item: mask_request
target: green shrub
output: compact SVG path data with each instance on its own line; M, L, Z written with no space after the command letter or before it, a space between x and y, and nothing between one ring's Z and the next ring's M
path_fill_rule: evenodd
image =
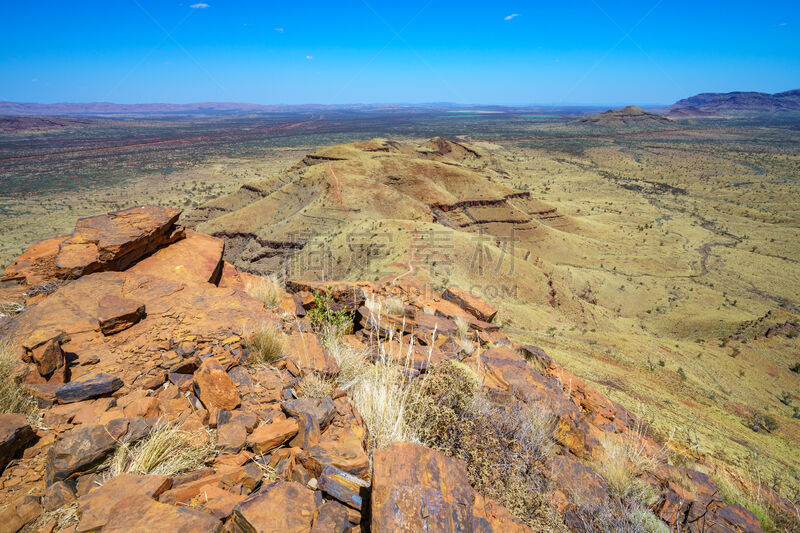
M309 318L315 331L319 333L326 334L332 331L338 334L343 334L350 330L353 320L353 314L348 312L344 309L333 310L333 300L327 292L314 291L314 306L308 313Z

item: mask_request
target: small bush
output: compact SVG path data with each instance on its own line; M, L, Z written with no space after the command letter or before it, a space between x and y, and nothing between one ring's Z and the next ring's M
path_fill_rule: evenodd
M39 413L35 399L14 379L14 370L17 364L16 358L12 355L10 346L6 342L0 341L0 412L5 413L13 413L24 414L32 425L38 425L39 421Z
M791 405L793 398L792 394L787 391L783 391L781 394L780 400L784 405L789 406Z
M272 278L259 277L255 279L249 278L245 285L245 292L250 296L262 302L267 309L271 309L275 307L279 301L281 292L280 287L276 279Z
M763 429L770 433L779 429L779 425L776 419L767 413L760 413L756 411L752 411L748 423L749 427L754 431L757 432Z
M114 476L124 473L141 474L154 474L172 476L201 468L213 455L213 440L211 434L204 434L207 430L203 429L193 432L182 431L176 423L170 423L154 427L150 434L137 443L122 443L110 460L109 475Z
M336 335L340 335L348 332L352 326L353 316L344 309L333 310L333 302L329 294L322 292L314 291L314 307L308 312L308 316L315 331L327 335L329 331Z
M681 381L685 381L687 378L685 372L682 367L679 367L677 371L678 374L681 380Z
M791 371L796 373L800 373L800 362L798 362L790 368Z
M266 323L250 332L245 335L245 344L249 351L248 357L251 364L272 364L282 357L284 349L283 333L279 327L271 323Z

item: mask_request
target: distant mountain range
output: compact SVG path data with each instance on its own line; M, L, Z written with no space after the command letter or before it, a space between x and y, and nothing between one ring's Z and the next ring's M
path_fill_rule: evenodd
M788 112L800 112L800 89L773 94L756 92L704 93L680 100L665 109L669 116L678 117L731 116Z

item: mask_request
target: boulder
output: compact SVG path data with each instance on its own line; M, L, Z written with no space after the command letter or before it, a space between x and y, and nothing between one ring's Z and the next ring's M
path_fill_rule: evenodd
M599 506L608 499L608 488L606 482L593 469L566 455L556 455L546 460L545 467L549 472L549 479L559 502L569 502L586 506ZM577 497L581 501L574 501Z
M34 520L41 514L42 508L37 497L30 495L23 495L12 501L0 511L0 530L4 533L15 533Z
M373 477L371 499L371 533L403 531L450 532L465 531L502 532L526 529L517 520L501 516L495 522L494 527L486 520L484 504L469 483L465 466L463 462L421 445L413 443L393 443L388 448L373 451ZM482 506L475 509L476 501Z
M289 443L290 446L297 447L305 449L318 444L320 439L320 426L316 419L312 414L306 413L301 413L297 419L298 423L298 432Z
M224 240L190 230L186 230L186 237L178 242L159 250L152 255L142 260L128 270L132 272L151 275L184 283L206 283L219 284L223 268L223 262Z
M349 527L348 512L342 505L334 501L327 501L319 507L317 517L311 529L311 533L345 533Z
M281 402L281 406L288 415L299 418L301 414L307 413L313 416L318 422L321 430L324 430L330 423L336 413L335 405L329 396L323 399L305 398L300 398Z
M46 467L46 475L48 484L66 479L76 472L84 472L101 463L116 447L117 441L104 425L91 425L89 426L79 426L67 431L60 435L48 452Z
M110 479L100 486L92 490L78 500L78 508L80 519L76 532L80 533L100 530L110 522L115 523L117 518L110 514L111 510L118 502L129 499L144 496L155 499L171 487L172 481L169 477L158 475L147 475L121 474Z
M126 269L138 260L159 248L183 237L183 229L174 227L181 211L173 208L153 206L142 206L102 215L79 219L74 232L65 238L53 239L36 244L5 270L6 277L23 280L30 285L58 279L73 279L97 271L118 271Z
M323 440L317 445L306 449L300 459L304 467L315 477L320 476L325 466L331 466L359 477L366 478L369 472L369 459L360 441L351 439L343 440Z
M139 495L121 500L109 510L109 516L114 518L102 529L103 533L127 533L131 532L144 533L182 533L211 532L218 531L221 525L220 521L208 513L184 507L179 507L158 502L146 495Z
M236 386L220 364L212 359L207 357L201 364L200 368L195 372L193 384L195 393L206 408L210 410L233 410L242 402Z
M63 481L60 481L48 486L42 499L42 504L45 510L46 511L50 512L69 505L75 501L75 493L68 483Z
M267 484L260 490L237 505L232 516L234 524L245 533L297 533L310 532L317 508L314 492L296 482L275 481Z
M89 374L82 376L77 380L63 385L56 390L55 397L58 402L64 404L82 401L111 394L123 386L122 380L116 376L105 373L98 373L96 374Z
M470 313L478 319L487 322L491 322L494 318L497 312L497 308L491 305L482 299L474 295L469 291L456 288L449 288L442 293L442 298L457 305Z
M301 371L303 375L312 372L328 376L336 375L339 371L338 365L333 357L329 354L327 349L322 345L317 335L309 332L305 333L299 332L285 336L285 350L286 355Z
M368 500L370 484L362 479L330 466L324 466L317 482L319 489L339 501L346 504L355 509L361 511L366 499Z
M238 417L229 420L221 424L218 414L217 427L217 434L216 449L225 453L238 453L244 446L247 439L247 428L244 420Z
M297 434L299 427L297 420L292 418L270 422L272 423L262 424L255 428L247 439L248 446L256 453L266 453L286 442Z
M8 414L4 413L0 415L0 473L4 469L10 460L35 437L35 433L29 424L25 416L21 414Z
M103 334L107 336L124 330L132 326L141 320L145 315L145 305L135 300L114 295L106 295L98 302L98 320L100 329Z

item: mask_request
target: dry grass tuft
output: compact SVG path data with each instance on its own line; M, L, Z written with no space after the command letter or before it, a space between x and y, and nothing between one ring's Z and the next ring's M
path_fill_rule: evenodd
M466 318L462 316L456 316L453 320L456 326L457 330L457 336L458 340L466 340L469 331L470 325Z
M336 387L336 380L323 376L317 373L308 373L302 379L296 390L298 397L321 399L331 395Z
M336 382L339 387L346 391L353 387L362 380L365 373L371 368L371 364L367 359L367 351L364 349L358 349L354 347L343 343L335 331L330 331L323 338L322 342L327 346L330 354L336 361L340 369L339 373L336 377Z
M394 295L379 299L374 293L368 295L365 301L365 305L371 312L377 316L384 314L399 315L403 315L405 311L405 305L401 297Z
M154 427L150 434L135 444L123 443L116 451L109 464L109 476L115 476L123 473L142 474L154 474L172 476L201 468L213 455L213 434L204 429L190 432L181 430L175 422Z
M633 436L621 437L606 435L601 442L606 454L596 467L598 472L607 482L611 495L620 500L629 500L644 505L649 503L653 496L653 489L649 484L640 479L640 474L652 471L657 467L658 459L647 454L645 447L644 435L636 431Z
M245 292L250 296L262 302L266 308L271 309L275 307L279 301L281 292L280 284L276 277L271 276L269 277L259 277L256 279L248 279L245 285Z
M9 344L4 341L0 341L0 412L5 413L15 413L24 414L32 425L37 426L40 424L40 420L39 411L35 399L14 379L14 370L17 364L17 360L13 355Z
M283 331L277 326L271 323L264 323L259 327L245 334L245 344L249 351L249 362L254 365L263 364L273 364L282 357L284 349Z
M56 532L66 530L71 526L77 525L79 521L78 512L78 502L47 512L42 513L32 524L28 526L31 529L23 529L26 531L49 531L44 528L53 520L55 520L55 526L52 530Z
M21 313L25 308L24 304L18 302L4 301L0 303L0 319L8 317L14 316Z

